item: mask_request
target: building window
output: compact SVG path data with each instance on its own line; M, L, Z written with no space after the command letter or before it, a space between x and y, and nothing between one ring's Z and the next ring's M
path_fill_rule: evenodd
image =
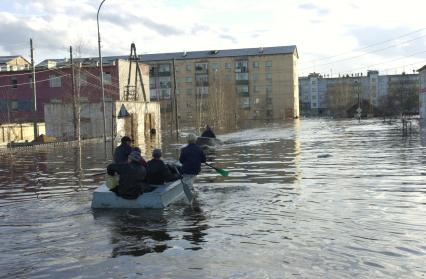
M259 68L260 64L258 61L254 61L253 64L253 68Z
M242 60L238 61L235 61L235 72L248 72L248 61L246 60Z
M254 86L254 92L257 93L261 92L261 87L259 86Z
M245 98L241 98L240 101L240 107L244 109L249 109L250 107L250 98L248 97L243 97Z
M198 74L200 75L196 75L196 86L208 86L209 82L208 84L209 78L207 74Z
M12 89L13 88L17 88L18 86L18 81L16 77L12 77L11 80Z
M109 72L105 72L103 73L104 85L110 85L112 84L112 80L111 73Z
M186 94L188 95L192 95L192 89L190 88L191 89L186 89Z
M175 66L175 71L176 73L180 72L180 67L179 66Z
M192 77L190 76L186 77L185 78L185 82L188 83L192 83Z
M150 89L155 89L156 87L156 82L155 78L150 78Z
M266 73L265 75L265 79L268 81L272 81L272 73Z
M192 64L186 64L186 71L191 72L192 70Z
M171 95L171 90L169 89L161 89L161 95L162 99L170 99Z
M248 80L248 73L236 73L236 80Z
M211 66L212 69L215 70L219 70L220 66L220 64L218 63L212 63Z
M232 69L232 64L230 63L225 63L225 69Z
M197 94L200 95L208 95L208 87L197 87Z
M258 73L254 73L252 77L253 82L254 81L257 81L259 78L259 74Z
M272 86L271 85L267 85L266 88L266 93L268 94L272 93Z
M78 76L78 82L77 86L81 87L82 86L87 86L88 84L87 79L87 75L85 74L81 74L79 75Z
M161 77L159 78L160 88L171 88L171 78L169 77Z
M54 75L49 75L49 84L51 88L61 87L61 77Z
M170 64L160 64L159 67L159 73L166 73L170 74Z
M198 73L207 73L208 71L208 63L206 62L204 63L196 63L195 66L195 71Z
M268 68L272 67L272 61L266 61L265 63L265 67Z
M240 96L248 97L249 95L249 90L248 85L239 85L241 86L237 86L237 94Z

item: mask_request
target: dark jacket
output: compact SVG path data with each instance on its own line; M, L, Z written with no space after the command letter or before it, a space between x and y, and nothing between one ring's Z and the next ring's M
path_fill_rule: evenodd
M117 194L117 195L126 199L135 199L142 193L147 189L144 188L147 188L144 182L146 175L146 169L137 162L133 162L128 164L121 164L113 163L107 166L107 173L110 175L119 174L119 183L116 189L114 190Z
M180 155L179 160L182 164L182 173L185 174L197 175L201 170L201 163L205 163L206 159L205 155L199 145L193 144L188 144L186 147L182 148Z
M168 167L162 160L158 159L153 159L147 162L147 175L146 179L149 184L161 185L165 183L166 182L174 180L176 178L175 175L173 175Z
M133 151L132 147L127 144L123 143L116 148L114 152L113 159L114 163L120 164L124 164L128 162L128 158L129 154Z
M209 128L205 130L201 135L201 137L216 138L216 137L213 131Z

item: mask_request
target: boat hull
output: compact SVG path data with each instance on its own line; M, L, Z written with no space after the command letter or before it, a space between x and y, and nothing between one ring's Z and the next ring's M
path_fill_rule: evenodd
M170 182L163 185L151 185L156 187L156 189L150 192L145 193L141 195L136 199L131 200L122 198L118 196L107 187L104 183L94 191L91 207L94 208L148 208L159 209L167 207L170 204L184 199L185 195L183 189L183 185L181 179L176 181Z

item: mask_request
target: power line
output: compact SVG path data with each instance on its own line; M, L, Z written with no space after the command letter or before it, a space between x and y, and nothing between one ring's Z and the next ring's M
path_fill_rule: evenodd
M418 33L423 31L426 30L426 27L422 28L421 28L412 32L407 33L387 40L371 44L364 47L358 48L359 49L354 49L351 51L346 52L335 55L330 56L322 58L311 60L304 63L311 63L323 60L326 60L341 56L347 54L348 54L366 49L371 48L371 47L387 43L388 42L396 40L400 38L408 36L412 34Z

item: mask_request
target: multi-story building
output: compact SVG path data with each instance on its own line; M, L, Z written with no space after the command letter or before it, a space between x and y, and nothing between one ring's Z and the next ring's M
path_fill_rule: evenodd
M296 46L284 46L280 47L253 48L226 50L202 51L143 55L140 59L150 65L150 81L151 99L161 101L163 124L171 123L174 109L173 95L176 91L177 107L177 113L180 123L192 126L200 126L204 123L209 123L221 127L225 127L239 121L255 119L290 119L299 117L298 82L297 71L298 55Z
M417 101L418 97L419 76L415 74L385 75L381 76L378 71L368 71L366 76L359 74L349 76L349 75L336 78L328 78L316 73L311 74L306 77L299 77L301 108L301 114L307 116L317 115L321 116L352 117L359 106L364 116L369 115L394 115L404 113L408 113L412 114L418 111Z
M420 87L419 94L419 107L420 121L422 128L426 128L426 65L424 66L418 70L419 74L419 89Z

